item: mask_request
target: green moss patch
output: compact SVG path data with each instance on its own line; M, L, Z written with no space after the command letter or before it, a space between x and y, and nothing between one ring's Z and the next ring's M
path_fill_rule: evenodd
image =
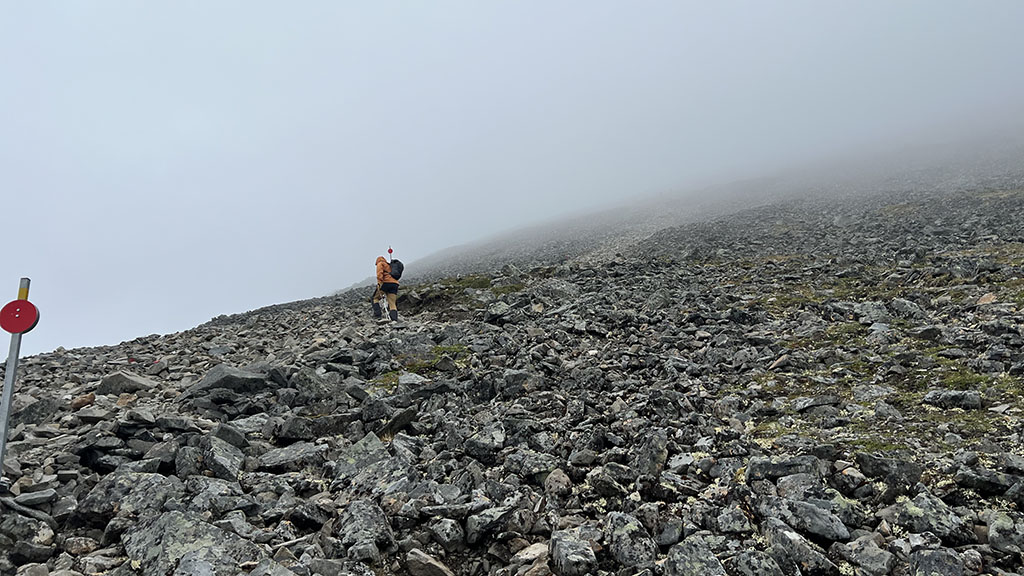
M448 346L434 346L429 353L418 355L401 355L396 358L406 371L429 377L439 372L439 363L446 357L452 360L457 368L466 368L471 355L470 350L462 344Z
M495 295L500 296L522 291L526 286L523 284L509 284L511 285L506 285L494 287L491 288L491 290Z

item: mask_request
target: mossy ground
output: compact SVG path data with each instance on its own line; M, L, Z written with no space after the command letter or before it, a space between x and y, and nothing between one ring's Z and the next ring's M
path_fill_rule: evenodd
M406 371L425 376L431 376L440 372L439 364L443 359L448 358L452 360L457 368L465 368L468 364L471 354L470 350L462 344L449 346L434 346L429 353L421 355L404 355L396 358Z
M881 451L921 448L955 448L945 443L955 434L967 443L1008 432L1024 407L1024 379L1016 376L977 373L965 359L943 357L940 353L950 347L927 340L908 336L889 346L871 345L868 328L856 322L840 319L811 335L790 339L785 345L794 353L813 360L825 356L826 360L798 370L757 374L746 382L758 389L757 396L765 402L826 394L838 395L844 403L854 403L853 387L868 384L887 386L893 390L882 399L900 412L902 419L882 421L874 414L875 400L865 401L860 409L844 412L850 420L837 428L823 429L819 418L800 414L772 415L751 424L751 436L764 445L793 434L822 442L838 443L858 450ZM967 283L976 291L992 291L998 299L1024 309L1024 279L1017 276L1024 261L1024 246L1017 242L962 251L948 258L966 258L971 262L985 260L1004 266L1000 272L966 279L950 275L928 275L914 267L900 269L904 276L893 280L894 266L862 266L851 277L834 277L810 284L796 280L771 284L772 294L749 301L751 309L779 319L791 319L805 311L819 312L831 301L873 301L887 303L898 296L918 301L949 294ZM924 396L931 389L976 390L982 393L983 409L977 410L932 407L923 403ZM740 287L766 273L752 273L750 269L768 265L770 276L796 276L809 262L796 255L786 258L773 256L744 269L734 279ZM889 326L898 333L907 334L913 325L907 321L894 317ZM916 209L911 205L898 205L887 210L888 216L903 217ZM1005 414L988 409L1007 404ZM963 298L952 293L954 300Z

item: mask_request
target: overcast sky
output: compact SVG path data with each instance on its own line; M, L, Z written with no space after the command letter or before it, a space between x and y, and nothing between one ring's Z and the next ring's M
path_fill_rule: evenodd
M43 312L39 326L24 338L23 353L121 342L141 335L182 331L216 316L329 293L373 274L373 260L391 245L406 263L451 245L624 199L733 179L946 128L1020 117L1024 100L1024 1L835 1L534 1L497 2L185 1L144 2L107 0L101 2L9 1L0 7L0 211L4 230L0 301L15 299L20 276L33 279L31 298Z

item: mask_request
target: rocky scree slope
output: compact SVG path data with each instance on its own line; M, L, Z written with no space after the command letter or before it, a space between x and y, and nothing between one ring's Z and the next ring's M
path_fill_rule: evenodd
M1024 192L1010 190L788 202L660 232L604 261L582 260L556 266L504 267L496 276L468 276L403 288L400 325L372 323L364 290L219 318L192 330L97 348L58 351L25 359L16 393L7 472L14 493L0 499L0 574L221 575L563 575L1018 574L1024 572L1024 453L1021 448L1024 359Z

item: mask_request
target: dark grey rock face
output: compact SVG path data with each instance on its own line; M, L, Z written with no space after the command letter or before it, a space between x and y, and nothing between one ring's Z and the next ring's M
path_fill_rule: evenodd
M931 576L937 574L952 576L964 576L964 568L962 558L953 550L941 548L933 550L926 549L914 551L909 558L909 575L914 576Z
M326 447L304 442L300 442L289 446L272 450L259 457L259 467L274 471L297 471L309 466L317 466L325 460Z
M692 537L672 547L669 551L665 568L667 576L699 576L703 575L718 576L727 576L726 570L705 541L699 537ZM740 560L740 568L756 566L760 568L766 568L770 571L774 564L770 558L755 557Z
M348 505L343 512L335 526L335 534L347 551L347 555L350 559L375 563L379 562L382 557L382 549L386 551L394 545L394 535L383 511L374 503L363 500L357 500Z
M899 505L899 513L897 522L913 533L922 533L929 532L936 535L942 540L957 544L969 543L973 538L963 520L947 505L940 499L926 493L922 493Z
M210 370L196 385L190 392L197 394L220 389L236 392L259 392L269 386L267 375L252 371L233 367L226 364L219 364Z
M550 555L552 559L552 571L559 576L583 576L595 573L597 566L597 558L589 544L571 531L558 531L551 534Z
M238 573L239 564L255 561L263 555L257 545L210 525L190 518L183 513L173 511L157 517L153 520L140 526L139 530L126 532L123 538L125 551L133 561L138 563L143 573L162 574L177 573L226 575Z
M657 555L657 545L637 518L623 513L612 513L608 515L606 529L611 553L617 563L627 567L634 568L647 566L653 563Z
M200 442L203 460L207 468L212 472L215 477L227 480L236 480L241 470L245 457L241 450L223 440L214 436L206 436Z
M727 564L727 573L739 576L782 576L783 573L773 558L768 553L756 551L744 551L730 559Z
M761 498L758 507L760 514L765 518L776 518L807 535L832 541L846 541L849 537L849 531L840 519L828 510L810 503L779 498L769 497Z

